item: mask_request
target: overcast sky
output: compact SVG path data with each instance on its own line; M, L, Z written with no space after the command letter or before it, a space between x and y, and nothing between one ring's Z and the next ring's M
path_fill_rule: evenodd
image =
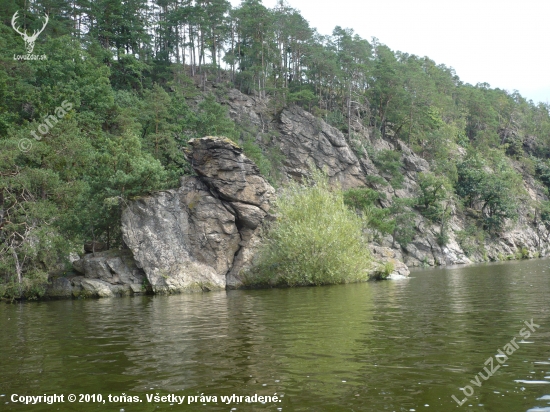
M288 0L290 6L301 11L302 16L322 34L330 34L336 25L352 29L362 37L369 40L374 36L392 49L422 56L427 56L436 62L454 68L462 81L473 84L487 82L494 88L517 90L524 96L536 102L550 102L550 0L501 0L497 1L481 0L375 0L371 1L343 0ZM263 0L264 5L271 8L276 4L276 0ZM240 4L240 0L230 0L234 6Z

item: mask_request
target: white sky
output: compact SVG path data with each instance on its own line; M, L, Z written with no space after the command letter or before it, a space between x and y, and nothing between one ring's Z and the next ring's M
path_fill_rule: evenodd
M536 102L550 102L550 0L501 0L497 1L483 0L375 0L371 1L343 0L287 0L290 6L301 11L302 16L322 34L330 34L336 25L353 29L357 34L370 41L373 36L392 49L422 56L427 56L436 62L454 68L462 81L473 84L487 82L494 88L517 90L525 97ZM271 8L276 4L276 0L263 0L264 5ZM241 4L239 0L230 0L233 5Z

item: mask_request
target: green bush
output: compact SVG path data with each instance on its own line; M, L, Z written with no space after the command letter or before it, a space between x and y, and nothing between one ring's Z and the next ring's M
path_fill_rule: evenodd
M258 284L294 286L337 284L367 280L371 260L363 233L364 221L354 212L345 206L342 191L330 189L326 175L316 171L306 185L294 183L285 188L277 200L275 208L279 218L267 232L256 266L252 269L249 283Z
M261 174L265 177L271 176L272 169L272 165L263 153L260 147L253 138L249 137L244 139L241 146L245 155L253 161L257 165L259 169Z
M280 170L284 160L284 156L279 147L274 145L269 145L271 138L268 134L260 134L256 126L244 122L236 125L240 135L240 139L234 139L235 142L241 146L245 155L252 160L258 167L261 173L273 186L277 186L280 177ZM264 145L268 148L262 149L256 140L257 135L261 135Z
M480 228L479 228L474 224L469 224L464 231L456 231L456 238L460 246L466 255L466 256L471 257L477 253L484 255L486 253L484 244L486 236L486 233Z
M290 93L288 97L288 103L294 103L302 107L307 107L313 103L318 97L310 90L304 89L299 91Z
M382 173L391 175L390 185L395 189L401 189L403 184L404 178L403 174L401 170L402 165L401 158L401 153L399 152L387 149L376 152L372 159L372 160L375 165Z
M392 274L395 269L395 266L393 262L389 261L384 264L383 269L384 278L386 278Z
M385 195L369 188L359 188L355 189L349 189L343 193L345 204L352 209L360 213L365 221L369 228L379 233L380 235L393 233L395 226L395 220L390 217L390 210L381 208L377 206L378 201L383 198L385 199Z
M550 227L550 201L540 201L537 208L539 215L540 213L540 218L542 222L547 228Z
M437 244L442 247L446 246L449 242L450 239L448 234L446 228L443 227L441 231L436 235Z
M390 208L390 213L395 219L394 229L392 234L394 241L399 243L403 247L405 247L412 242L416 233L415 219L416 215L411 209L416 200L413 198L394 198L392 206Z
M365 178L368 184L379 185L384 186L384 187L388 185L388 182L383 178L379 176L375 175L366 175Z
M10 279L0 284L0 298L4 297L10 300L23 299L33 300L42 297L45 293L47 282L47 274L39 272L25 275L19 284L15 275Z
M338 129L343 132L347 132L347 121L341 111L337 110L336 111L332 111L326 114L325 121L330 125Z
M521 184L521 176L516 173L498 151L492 154L495 156L491 165L476 152L468 155L462 162L457 165L458 179L456 189L457 193L463 200L466 206L480 211L484 229L492 233L503 231L507 219L516 219L518 215L517 209L520 200Z
M208 136L225 136L235 141L238 137L239 133L236 129L235 124L227 114L227 109L216 101L214 96L210 94L205 97L205 98L198 106L195 123L195 128L197 136L201 137Z
M449 199L449 195L452 189L451 186L446 177L442 176L437 176L431 173L418 173L419 196L417 198L417 204L416 206L422 214L425 217L433 222L441 221L445 211L442 203Z
M523 259L529 259L530 255L530 253L527 247L524 246L519 250L520 254L520 258Z

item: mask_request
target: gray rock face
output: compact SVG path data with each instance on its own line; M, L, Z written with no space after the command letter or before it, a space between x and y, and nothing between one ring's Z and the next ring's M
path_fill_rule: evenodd
M57 277L51 279L46 290L46 296L52 298L71 298L73 295L73 285L70 278L64 277Z
M326 171L332 184L340 184L343 189L366 186L365 173L359 160L348 145L344 136L340 131L318 118L298 107L293 107L282 111L278 127L280 134L275 140L285 157L284 166L287 175L297 178L301 178L309 174L310 162L318 168Z
M207 186L198 177L187 177L182 179L181 188L163 192L131 202L122 215L122 229L125 242L132 251L137 264L144 270L155 293L171 293L185 290L218 289L225 289L225 275L231 267L234 255L239 247L240 237L235 222L235 216L224 206L222 202L211 194Z
M244 281L244 275L247 269L251 267L253 263L253 260L261 244L261 238L258 230L245 229L241 231L242 240L240 244L241 248L235 257L231 271L226 275L227 289L235 289L243 285Z
M215 189L223 200L256 206L265 212L269 211L269 200L275 191L260 174L258 167L242 153L242 150L229 139L217 137L205 137L200 139L193 139L188 143L189 149L187 156L195 171L210 188Z
M403 155L403 159L406 170L410 171L419 172L425 172L429 171L429 165L427 161L415 155Z
M73 262L74 269L89 279L97 279L114 285L141 284L145 278L143 271L136 266L131 253L129 250L110 250L108 251L85 255L79 260Z
M269 211L269 202L275 191L260 174L256 165L242 154L242 150L226 138L207 137L190 141L187 155L199 177L182 177L180 188L166 191L130 202L122 217L122 229L124 241L132 251L137 265L144 270L155 293L173 293L186 291L224 289L229 283L229 287L237 287L242 283L241 272L250 262L250 250L257 241L255 236L259 225Z
M388 275L392 276L405 277L409 276L410 272L407 266L403 262L403 258L400 252L396 250L386 247L371 244L370 247L371 253L376 265L375 269L373 273L376 277L377 272L381 270L380 267L384 266L385 264L390 263L393 267L393 271Z
M52 298L93 297L110 297L146 293L148 286L144 272L137 267L130 251L126 250L110 250L93 254L87 254L79 260L73 261L73 266L79 276L62 277L51 277L45 296Z
M228 111L231 118L238 122L245 122L254 126L261 132L266 132L269 128L269 124L271 120L270 116L267 114L268 110L266 105L267 101L258 97L246 95L235 89L231 89L228 93L226 101L220 103L228 105Z
M351 148L342 132L297 106L286 108L277 116L269 112L267 104L269 100L245 95L235 89L228 91L228 99L221 102L228 105L230 117L237 122L255 126L260 133L271 133L272 144L278 147L285 158L282 168L283 179L300 179L309 175L310 163L328 172L331 183L339 183L343 189L366 186L365 174L373 172L364 166L369 164L368 156L360 160ZM369 131L361 125L352 123L354 131L368 137Z
M97 297L101 298L108 297L114 297L115 295L109 283L100 280L94 279L89 279L85 278L81 280L81 286L84 292L80 295L85 295L89 297Z

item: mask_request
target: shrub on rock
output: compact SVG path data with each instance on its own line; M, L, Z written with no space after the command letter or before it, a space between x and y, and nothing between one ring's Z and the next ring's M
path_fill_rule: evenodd
M286 187L276 201L275 208L278 218L266 232L264 243L250 278L250 283L260 284L297 286L335 284L368 280L368 270L372 264L366 241L363 235L364 221L345 205L342 190L332 190L329 186L327 176L320 172L314 172L313 177L304 184L293 183Z

